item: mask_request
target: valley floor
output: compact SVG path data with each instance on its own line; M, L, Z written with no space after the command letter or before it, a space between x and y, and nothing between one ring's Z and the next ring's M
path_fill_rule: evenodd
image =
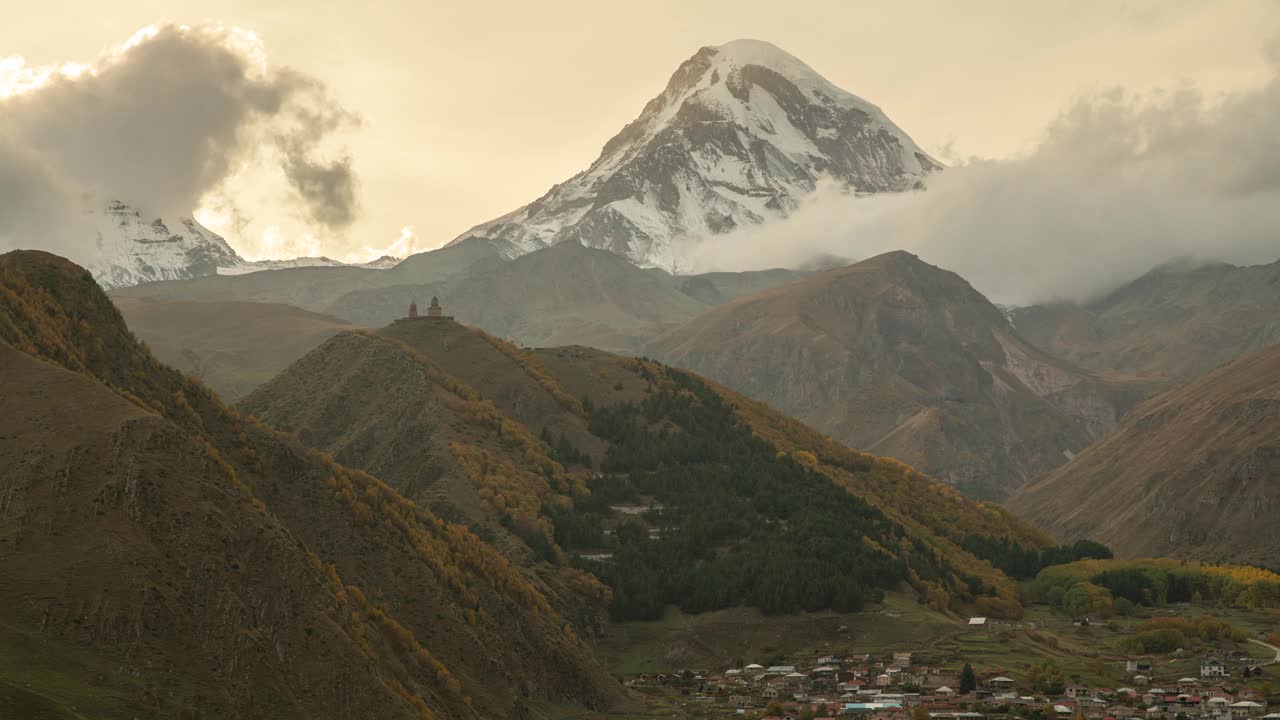
M802 702L781 703L795 717L806 702L843 697L838 703L858 702L870 706L854 713L876 720L906 718L912 708L923 704L936 715L963 711L1032 718L1048 704L1071 708L1067 718L1169 717L1230 719L1261 717L1280 677L1280 650L1267 637L1278 629L1278 611L1196 607L1184 604L1152 609L1141 616L1081 623L1041 605L1032 605L1021 621L989 621L983 626L925 608L906 593L889 593L883 603L860 613L841 614L825 612L769 617L754 610L733 609L690 616L672 609L659 621L619 623L610 625L595 649L603 664L630 687L633 700L644 707L601 714L567 707L533 706L533 716L553 720L621 719L659 717L763 717L766 704L794 697ZM1181 653L1134 655L1126 644L1153 620L1206 617L1229 623L1249 636L1241 641L1204 642ZM780 678L741 683L727 669L752 665L799 670L791 686ZM975 670L980 693L967 698L935 693L939 678L956 689L961 668L968 663ZM881 689L874 678L906 655L913 678L933 677L922 686L896 682ZM1223 695L1235 702L1258 702L1258 708L1234 708L1216 716L1207 704L1211 695ZM1033 687L1035 675L1043 671L1058 673L1064 687L1056 693ZM1203 663L1221 657L1230 674L1227 678L1201 678ZM882 691L884 707L877 707L877 696L849 697L855 685ZM1166 706L1169 696L1194 696L1196 707ZM822 665L834 666L828 680L819 680Z

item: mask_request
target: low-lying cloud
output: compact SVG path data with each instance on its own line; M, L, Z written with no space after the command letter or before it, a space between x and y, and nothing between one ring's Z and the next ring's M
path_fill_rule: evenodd
M904 248L933 264L958 272L997 303L1024 304L1061 300L1088 301L1164 263L1187 260L1252 264L1280 260L1280 76L1255 91L1211 99L1191 89L1151 96L1134 96L1119 89L1079 99L1050 125L1036 149L1012 160L968 160L932 176L923 192L855 198L834 187L824 187L787 219L708 240L695 249L690 259L697 270L746 269L801 265L817 255L859 259Z
M269 157L287 181L298 214L306 223L330 232L342 232L358 217L358 187L349 157L326 158L322 150L334 135L357 120L333 101L320 81L291 69L271 67L252 33L215 26L167 26L148 29L92 64L49 71L33 86L0 98L0 250L36 246L83 261L94 252L95 216L113 199L138 207L144 216L187 217L245 163Z

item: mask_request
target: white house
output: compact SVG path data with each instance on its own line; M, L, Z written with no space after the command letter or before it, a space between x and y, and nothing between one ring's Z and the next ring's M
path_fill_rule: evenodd
M1202 663L1200 673L1202 678L1219 678L1227 676L1227 669L1225 663L1219 659L1215 658L1211 658Z

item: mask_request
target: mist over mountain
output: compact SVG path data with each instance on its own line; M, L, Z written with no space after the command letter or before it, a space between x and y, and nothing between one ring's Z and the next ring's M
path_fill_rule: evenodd
M292 69L269 66L254 34L207 24L192 27L175 25L149 27L89 65L50 74L43 82L6 97L0 94L0 250L38 247L89 265L99 257L98 232L94 216L115 199L139 208L146 218L189 218L205 196L223 189L225 181L251 162L273 164L289 188L281 203L312 226L340 234L358 214L357 186L349 157L324 152L336 132L355 121L355 116L333 100L320 80Z
M1170 260L1246 264L1269 263L1280 256L1280 148L1271 138L1280 116L1280 79L1274 78L1253 91L1214 97L1189 89L1140 97L1117 88L1079 98L1050 124L1037 145L1021 156L995 160L972 159L928 176L923 192L856 196L834 184L806 200L787 220L741 229L703 242L692 255L692 265L700 271L795 266L823 253L859 259L900 248L958 272L996 303L1022 305L1063 300L1090 301Z
M1240 267L1225 264L1167 265L1156 269L1088 304L1059 303L1024 307L1015 310L1010 318L1019 333L1038 347L1090 369L1183 380L1210 371L1237 358L1280 343L1280 322L1275 309L1280 306L1280 262Z

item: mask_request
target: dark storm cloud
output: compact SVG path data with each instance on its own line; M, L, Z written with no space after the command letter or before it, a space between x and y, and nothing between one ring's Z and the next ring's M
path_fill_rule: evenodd
M732 258L735 268L796 265L817 254L862 258L898 248L914 252L927 261L958 272L998 303L1022 304L1063 299L1086 300L1108 291L1161 264L1177 260L1265 263L1280 259L1280 147L1275 128L1280 127L1280 78L1252 91L1212 99L1189 89L1140 98L1118 89L1077 100L1050 125L1036 148L1025 156L1004 160L976 160L960 163L930 178L925 192L857 199L828 187L789 219L703 243L693 260L696 267L726 269L723 258Z
M36 89L0 100L0 209L0 246L46 247L77 258L94 236L84 216L114 198L139 207L148 215L190 215L205 194L217 189L241 164L268 154L280 163L307 218L331 228L346 228L357 216L356 187L348 157L329 162L318 157L322 144L353 117L333 102L320 82L293 71L264 68L242 37L223 29L165 26L75 77L57 76Z

